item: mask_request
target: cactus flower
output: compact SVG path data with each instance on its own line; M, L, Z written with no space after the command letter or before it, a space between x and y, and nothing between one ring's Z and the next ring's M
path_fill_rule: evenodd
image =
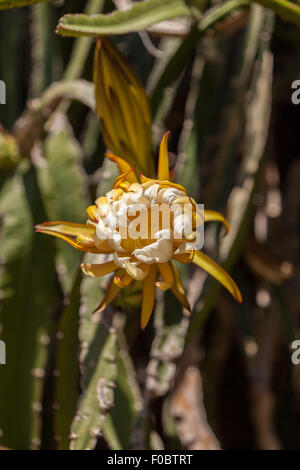
M145 329L154 308L156 287L165 290L170 288L186 309L191 310L178 272L173 260L185 263L193 262L218 280L232 295L240 303L242 299L238 287L228 273L200 250L194 249L192 244L197 228L207 221L221 221L228 232L229 226L223 215L215 211L199 210L194 200L188 196L186 189L182 186L173 182L170 177L167 142L168 132L163 136L160 146L157 179L152 179L140 174L140 182L128 162L110 153L105 155L117 164L120 174L115 180L111 191L100 197L87 210L88 221L84 224L57 221L44 223L36 226L37 231L63 239L75 248L85 252L110 254L110 260L101 264L82 263L81 269L87 275L96 277L114 273L104 297L96 312L101 312L113 301L120 291L134 280L143 281L143 288L141 312L141 327ZM164 215L158 215L155 228L153 212L154 207L161 209L163 205L170 210L170 223L165 225ZM144 209L145 218L141 218L141 209ZM186 206L188 210L180 210Z

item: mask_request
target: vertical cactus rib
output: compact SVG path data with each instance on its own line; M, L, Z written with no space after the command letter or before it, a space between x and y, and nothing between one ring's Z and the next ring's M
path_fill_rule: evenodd
M0 209L3 226L1 232L0 254L2 261L0 284L2 298L0 316L1 330L1 338L7 344L7 364L0 369L0 403L0 426L2 433L2 443L9 448L16 449L38 448L40 444L40 415L42 408L42 393L47 355L48 331L55 302L55 291L54 287L55 271L53 243L45 237L36 239L32 226L45 216L35 171L25 163L2 188L0 200Z
M40 167L38 173L43 195L50 219L57 220L68 220L80 223L85 223L85 210L88 205L87 190L87 184L81 164L82 151L78 143L72 133L69 123L64 115L58 114L52 124L52 127L44 142L43 153L46 160L44 165ZM65 293L69 293L71 289L79 268L81 254L63 242L57 241L58 253L57 264L61 282Z
M69 302L65 307L63 311L59 322L56 336L58 345L56 355L55 372L54 417L54 430L58 448L65 450L69 449L70 439L69 440L71 424L76 411L78 398L79 366L79 340L78 336L79 322L80 294L80 285L82 278L81 272L78 272L74 282Z

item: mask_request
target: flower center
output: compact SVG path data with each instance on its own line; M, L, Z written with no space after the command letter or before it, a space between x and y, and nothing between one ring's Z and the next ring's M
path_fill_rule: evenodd
M135 183L116 188L106 194L106 198L99 198L103 201L98 207L100 217L96 227L96 237L99 242L107 240L110 247L114 249L116 258L124 258L139 262L148 263L167 262L180 245L192 231L192 216L193 211L191 202L184 192L176 188L163 186L157 183L148 182L143 184ZM186 205L191 209L186 212Z

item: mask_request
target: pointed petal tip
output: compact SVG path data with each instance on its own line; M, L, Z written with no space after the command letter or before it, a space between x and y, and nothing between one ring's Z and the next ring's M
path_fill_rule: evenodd
M183 306L183 313L185 317L190 317L192 313L190 305L186 306Z
M151 317L145 322L143 322L141 318L140 322L140 326L143 332L145 330L150 321Z
M157 281L156 283L155 281L155 286L159 288L164 291L168 290L171 287L172 283L169 283L161 281Z
M192 309L190 304L187 298L185 296L184 304L182 301L181 304L182 302L183 311L186 316L190 316L192 312Z
M92 312L92 315L96 315L101 313L106 307L105 303L104 305L101 305Z
M230 225L225 219L224 223L225 231L223 228L223 232L221 236L224 237L229 234L230 230Z
M198 250L194 252L193 259L194 263L213 277L224 286L238 303L242 303L242 296L239 289L237 285L230 275L224 270L222 266L218 264L201 251Z

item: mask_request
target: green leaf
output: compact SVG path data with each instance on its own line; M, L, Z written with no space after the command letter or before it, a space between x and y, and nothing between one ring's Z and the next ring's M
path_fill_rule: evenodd
M285 20L291 22L300 27L300 6L296 4L289 1L283 0L255 0L255 2L265 7L270 9L280 16Z
M178 17L187 16L191 15L191 11L183 0L148 0L134 3L130 10L124 11L116 11L108 15L97 15L89 16L82 14L75 15L69 14L62 17L58 24L57 31L59 34L67 36L93 36L106 35L123 34L141 30L146 28L153 24Z
M29 5L32 5L48 1L51 1L49 0L0 0L0 10L4 9L17 8Z
M40 414L42 407L42 397L43 381L47 356L48 329L55 304L55 282L54 246L52 240L34 233L33 225L46 216L40 195L34 168L28 168L27 161L3 188L0 200L0 212L3 223L1 233L0 254L2 262L0 285L2 299L1 303L0 322L2 327L1 338L6 344L7 364L0 367L0 427L2 431L2 443L9 448L16 449L38 448L40 443Z

